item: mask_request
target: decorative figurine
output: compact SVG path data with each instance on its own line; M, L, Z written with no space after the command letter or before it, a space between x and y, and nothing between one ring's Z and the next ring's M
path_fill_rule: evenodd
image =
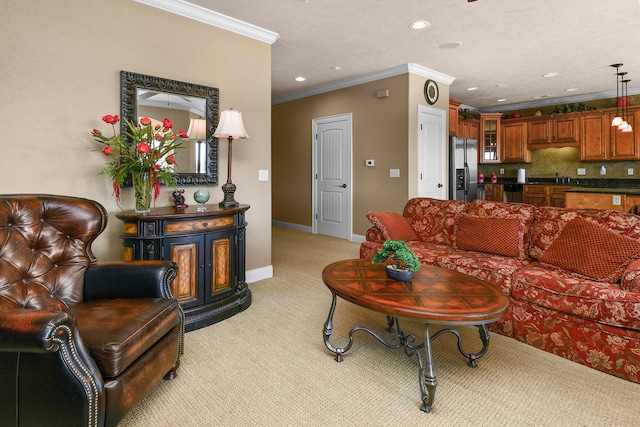
M174 208L179 209L183 209L189 207L187 206L189 205L185 204L185 199L183 195L184 191L184 189L179 189L181 190L177 190L172 193L174 205Z

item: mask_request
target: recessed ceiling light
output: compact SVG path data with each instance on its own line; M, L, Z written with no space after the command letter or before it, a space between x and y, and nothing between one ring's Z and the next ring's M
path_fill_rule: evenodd
M445 43L438 46L441 49L452 49L460 47L462 44L462 42L456 41L454 42Z
M474 91L478 89L477 87L470 87L465 90L469 91Z
M331 70L336 71L341 70L341 67L337 66L333 66L332 68L331 66Z
M547 73L543 75L543 77L548 78L550 77L554 77L558 75L558 73L554 72L549 72L551 73Z
M502 99L497 99L497 102L504 102L507 100L504 98L500 98Z
M576 88L571 88L564 90L567 92L571 92L579 90Z
M409 27L414 30L417 30L424 29L430 26L430 24L428 21L420 20L421 21L416 21L410 24Z
M301 76L298 77L297 78L296 76L295 81L299 82L303 82L306 81L306 78Z

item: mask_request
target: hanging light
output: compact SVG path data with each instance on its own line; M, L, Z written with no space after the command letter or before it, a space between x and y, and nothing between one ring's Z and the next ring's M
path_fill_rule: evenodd
M620 116L618 109L619 97L619 77L620 75L618 71L619 69L623 64L621 63L615 63L617 64L613 64L610 66L616 68L616 115L612 121L611 126L619 126L622 124L623 120Z
M630 132L634 131L630 123L628 123L628 97L627 99L628 91L628 82L632 81L629 79L625 79L621 81L624 85L624 89L623 98L624 96L623 107L625 120L623 123L626 125L621 129L619 129L623 132Z

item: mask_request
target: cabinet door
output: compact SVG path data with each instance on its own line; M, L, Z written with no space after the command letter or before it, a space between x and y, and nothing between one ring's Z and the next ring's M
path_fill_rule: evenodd
M235 274L232 269L234 260L232 259L234 251L233 236L229 234L211 234L206 236L206 270L205 297L206 303L220 298L220 293L234 289Z
M501 114L482 114L480 119L479 140L479 149L480 163L500 163L501 159L500 144L501 144L500 133L500 118Z
M495 201L504 202L504 184L494 184L486 183L485 186L485 200L490 201Z
M560 207L564 208L566 205L566 190L573 188L573 186L550 186L549 188L550 206L556 207Z
M552 120L552 134L553 136L552 143L578 143L579 139L579 117L557 117Z
M537 207L542 206L548 205L547 200L547 187L540 185L523 185L523 202Z
M640 109L634 113L630 113L626 118L633 128L633 132L622 132L615 127L611 127L611 160L635 160L640 159L640 131L638 131L637 126L640 122ZM609 122L613 119L613 115L611 113L608 117Z
M530 152L527 148L527 130L526 123L522 122L514 123L504 124L502 127L502 137L503 163L511 163L530 162Z
M550 127L550 121L547 119L541 120L531 121L527 123L528 127L528 132L529 138L528 143L533 145L538 144L547 144L551 142Z
M197 236L179 237L165 239L164 255L164 259L169 259L177 264L178 268L178 274L172 285L172 292L174 297L178 299L183 308L195 307L204 303L204 296L200 288L200 281L204 274L204 266L203 235L195 235Z
M582 116L581 121L581 132L582 136L580 146L580 160L587 161L599 161L608 159L608 138L610 126L610 120L606 114L587 114Z

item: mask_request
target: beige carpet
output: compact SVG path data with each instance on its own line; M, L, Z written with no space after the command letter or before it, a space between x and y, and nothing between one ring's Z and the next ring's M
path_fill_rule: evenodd
M161 383L130 413L121 426L418 426L640 426L640 385L604 374L493 333L489 351L476 369L468 367L457 351L454 338L448 334L437 339L433 347L438 384L433 412L428 414L421 411L417 360L406 356L402 350L389 350L365 333L356 333L354 346L338 364L324 346L322 330L330 305L331 295L321 280L321 268L334 260L358 257L358 244L281 228L274 228L273 278L251 284L254 302L248 310L222 322L187 334L185 354L176 380ZM385 317L339 300L334 321L333 344L345 345L348 329L357 324L385 326ZM478 342L476 328L467 327L462 330L471 351ZM406 323L405 328L422 336L422 325Z

